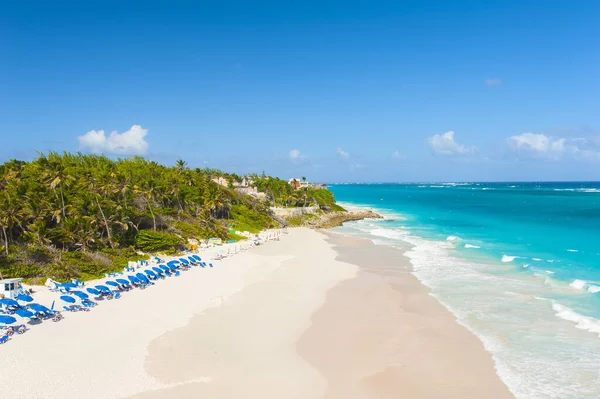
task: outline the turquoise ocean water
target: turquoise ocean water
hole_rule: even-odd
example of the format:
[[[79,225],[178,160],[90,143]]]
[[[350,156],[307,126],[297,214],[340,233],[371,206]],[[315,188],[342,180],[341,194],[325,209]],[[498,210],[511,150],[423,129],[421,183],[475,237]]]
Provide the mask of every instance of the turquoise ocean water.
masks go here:
[[[413,265],[415,275],[432,290],[432,295],[454,313],[459,321],[477,335],[492,354],[498,374],[518,399],[571,399],[600,398],[600,183],[446,183],[442,184],[367,184],[331,185],[330,189],[340,203],[376,209],[387,217],[383,220],[367,220],[345,224],[339,232],[372,239],[377,244],[406,247],[406,242],[413,246],[407,253]]]

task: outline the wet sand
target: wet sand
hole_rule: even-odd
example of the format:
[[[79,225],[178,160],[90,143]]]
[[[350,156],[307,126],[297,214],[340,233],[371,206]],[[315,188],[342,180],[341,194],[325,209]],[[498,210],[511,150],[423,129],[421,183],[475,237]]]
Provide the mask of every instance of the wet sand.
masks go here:
[[[452,314],[428,294],[429,290],[412,275],[409,260],[403,256],[403,251],[389,247],[373,245],[370,241],[328,233],[329,240],[338,254],[338,260],[358,265],[360,269],[356,277],[342,282],[328,292],[326,304],[311,317],[312,324],[299,341],[298,346],[299,354],[326,376],[328,388],[324,398],[331,399],[404,398],[426,398],[489,399],[514,398],[496,374],[491,356],[475,336],[457,323]]]
[[[220,306],[194,316],[186,327],[169,332],[151,343],[145,371],[170,387],[133,396],[137,399],[169,398],[325,398],[329,399],[406,398],[508,399],[513,397],[496,375],[491,357],[477,338],[456,322],[454,316],[428,294],[427,289],[410,272],[410,264],[399,249],[376,246],[369,241],[328,233],[295,231],[295,243],[272,246],[260,253],[265,256],[286,255],[286,259],[264,279],[235,294]]]

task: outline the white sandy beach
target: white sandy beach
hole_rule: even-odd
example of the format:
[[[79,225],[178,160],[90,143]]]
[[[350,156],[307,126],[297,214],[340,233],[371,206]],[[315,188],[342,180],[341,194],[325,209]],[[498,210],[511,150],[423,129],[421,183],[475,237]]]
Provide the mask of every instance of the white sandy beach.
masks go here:
[[[213,268],[193,268],[180,276],[160,280],[149,289],[126,292],[120,300],[104,301],[90,312],[70,313],[59,323],[47,321],[0,347],[3,371],[0,375],[0,386],[14,398],[197,398],[384,398],[391,397],[430,398],[512,398],[495,374],[491,358],[477,339],[454,321],[452,315],[436,302],[405,268],[400,271],[410,279],[395,284],[387,302],[375,301],[375,294],[389,282],[383,276],[379,286],[371,284],[372,276],[366,278],[360,262],[350,263],[340,250],[342,244],[355,248],[362,243],[332,242],[322,233],[305,229],[294,229],[280,239],[213,263]],[[340,384],[343,379],[358,394],[350,397]],[[409,295],[410,301],[393,306],[402,295]],[[402,312],[408,312],[410,317],[394,318]],[[376,387],[365,390],[364,381]],[[439,388],[432,390],[430,381],[435,381]],[[418,305],[425,297],[426,307]],[[363,320],[372,326],[366,330]],[[488,396],[476,396],[486,391]]]

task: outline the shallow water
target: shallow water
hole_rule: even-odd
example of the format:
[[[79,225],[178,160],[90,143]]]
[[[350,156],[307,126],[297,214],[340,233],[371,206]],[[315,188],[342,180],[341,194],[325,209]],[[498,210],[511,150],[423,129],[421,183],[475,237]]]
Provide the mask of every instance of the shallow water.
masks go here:
[[[587,183],[463,183],[451,184],[334,185],[330,187],[340,202],[374,208],[387,216],[381,221],[368,220],[349,223],[338,230],[345,233],[369,238],[379,244],[398,246],[413,245],[408,254],[416,276],[432,289],[432,294],[453,312],[461,323],[478,335],[493,355],[498,373],[518,398],[548,398],[575,399],[600,397],[600,227],[600,185]]]

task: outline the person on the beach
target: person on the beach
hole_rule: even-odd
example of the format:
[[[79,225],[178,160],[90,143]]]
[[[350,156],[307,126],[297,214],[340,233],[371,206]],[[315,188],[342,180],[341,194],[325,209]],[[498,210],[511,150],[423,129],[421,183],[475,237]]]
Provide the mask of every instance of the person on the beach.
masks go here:
[[[54,317],[53,320],[55,322],[56,322],[62,319],[63,317],[61,313],[62,312],[57,312]]]

